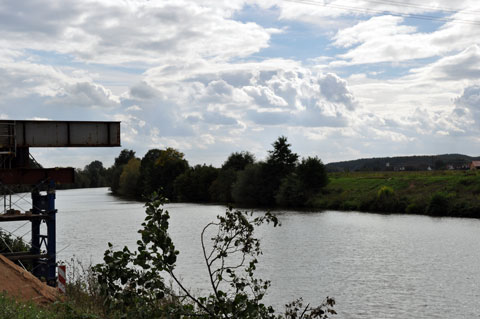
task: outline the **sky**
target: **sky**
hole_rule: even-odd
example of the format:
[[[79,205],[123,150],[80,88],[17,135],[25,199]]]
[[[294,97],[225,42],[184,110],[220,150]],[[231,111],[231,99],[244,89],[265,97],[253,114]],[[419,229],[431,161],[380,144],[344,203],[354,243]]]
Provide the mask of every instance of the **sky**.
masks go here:
[[[182,152],[191,165],[207,163],[219,167],[232,152],[249,151],[259,160],[264,160],[278,136],[286,136],[294,151],[302,157],[317,156],[326,163],[344,160],[373,157],[458,153],[480,156],[480,2],[476,0],[435,0],[426,2],[417,0],[231,0],[227,1],[155,0],[24,0],[20,1],[0,0],[0,119],[121,121],[121,148],[73,148],[31,149],[32,154],[44,167],[65,166],[83,167],[94,160],[101,160],[107,168],[123,148],[133,149],[140,158],[150,149],[172,147]]]

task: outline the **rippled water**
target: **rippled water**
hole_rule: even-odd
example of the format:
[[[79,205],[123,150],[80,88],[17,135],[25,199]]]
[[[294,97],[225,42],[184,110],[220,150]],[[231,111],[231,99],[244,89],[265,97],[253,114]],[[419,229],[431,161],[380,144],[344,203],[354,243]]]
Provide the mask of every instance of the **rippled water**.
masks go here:
[[[277,213],[283,225],[279,228],[264,227],[259,230],[264,252],[259,269],[259,275],[273,280],[267,300],[280,310],[283,304],[300,296],[313,305],[322,301],[325,296],[334,296],[337,302],[335,309],[339,312],[338,318],[480,318],[480,220],[391,215],[330,211],[315,213],[286,211]],[[57,191],[57,248],[59,259],[68,260],[73,256],[85,262],[100,263],[108,241],[119,247],[125,245],[134,247],[138,236],[137,232],[144,217],[143,204],[119,199],[108,194],[108,189],[95,189]],[[171,204],[166,205],[171,215],[170,231],[180,253],[177,270],[186,285],[197,291],[208,289],[200,248],[199,236],[202,227],[226,209],[222,206],[185,204]],[[15,234],[24,235],[30,225],[18,222],[0,225],[10,230],[23,226]]]

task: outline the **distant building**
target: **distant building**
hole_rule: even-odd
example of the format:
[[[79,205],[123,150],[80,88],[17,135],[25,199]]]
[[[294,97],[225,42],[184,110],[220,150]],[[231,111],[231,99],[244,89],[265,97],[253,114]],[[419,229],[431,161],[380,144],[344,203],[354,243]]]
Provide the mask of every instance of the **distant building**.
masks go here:
[[[472,161],[470,165],[470,169],[473,170],[480,169],[480,161]]]

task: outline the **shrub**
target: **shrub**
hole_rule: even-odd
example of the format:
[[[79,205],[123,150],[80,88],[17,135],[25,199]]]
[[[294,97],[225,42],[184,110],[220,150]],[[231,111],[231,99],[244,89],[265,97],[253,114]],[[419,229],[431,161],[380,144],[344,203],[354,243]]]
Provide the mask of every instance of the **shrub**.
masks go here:
[[[442,192],[436,192],[431,198],[428,205],[427,209],[427,213],[430,215],[439,216],[443,216],[447,215],[450,211],[450,206],[449,197],[446,193]]]
[[[263,187],[263,164],[259,163],[257,163],[246,166],[245,170],[238,172],[237,178],[235,182],[232,187],[232,196],[236,204],[245,206],[249,206],[262,205]]]
[[[326,172],[325,166],[322,162],[318,157],[310,157],[302,159],[301,163],[297,166],[296,171],[298,177],[302,184],[304,189],[309,192],[314,193],[318,192],[319,190],[327,185],[329,181],[328,176]]]
[[[348,200],[343,202],[341,209],[344,210],[348,211],[357,210],[359,209],[359,205],[356,201],[350,200]]]
[[[104,256],[105,263],[97,265],[94,269],[98,276],[98,280],[107,305],[112,309],[123,312],[126,318],[191,318],[214,319],[226,318],[251,319],[291,319],[298,318],[311,319],[316,318],[321,319],[328,318],[336,313],[333,309],[335,301],[328,297],[317,307],[304,306],[302,300],[298,299],[286,305],[286,312],[280,315],[276,314],[272,306],[265,305],[262,301],[270,284],[268,280],[257,278],[255,272],[258,262],[257,257],[261,255],[260,240],[254,236],[254,229],[263,224],[278,225],[278,219],[270,213],[258,216],[228,208],[224,216],[217,216],[217,220],[206,225],[201,234],[201,246],[211,288],[211,292],[204,296],[196,297],[181,283],[176,275],[175,270],[178,253],[168,232],[169,218],[168,212],[160,207],[164,199],[156,197],[145,205],[147,215],[140,231],[141,239],[137,242],[139,250],[132,252],[126,247],[119,251],[113,251],[111,243]],[[163,275],[168,275],[179,288],[181,297],[176,297],[170,288],[165,286]]]
[[[371,208],[376,211],[385,212],[398,212],[399,207],[397,198],[396,198],[394,190],[388,186],[382,186],[377,193],[376,199],[373,204]]]
[[[395,192],[394,192],[393,188],[392,188],[388,186],[382,186],[377,193],[377,200],[381,200],[380,201],[384,200],[389,199],[395,196]]]
[[[296,174],[292,173],[283,179],[278,191],[275,197],[277,205],[284,207],[301,207],[305,206],[306,198],[303,185]]]
[[[408,214],[424,214],[426,211],[426,205],[417,201],[418,202],[409,203],[405,210],[405,212]]]
[[[13,252],[18,252],[29,251],[30,249],[30,245],[23,241],[23,239],[18,237],[15,237],[6,232],[5,232],[0,229],[0,253],[3,253],[10,252],[10,248]]]
[[[177,176],[174,182],[174,191],[178,200],[190,202],[208,202],[211,200],[210,196],[209,189],[212,184],[217,178],[219,170],[210,165],[196,165]]]

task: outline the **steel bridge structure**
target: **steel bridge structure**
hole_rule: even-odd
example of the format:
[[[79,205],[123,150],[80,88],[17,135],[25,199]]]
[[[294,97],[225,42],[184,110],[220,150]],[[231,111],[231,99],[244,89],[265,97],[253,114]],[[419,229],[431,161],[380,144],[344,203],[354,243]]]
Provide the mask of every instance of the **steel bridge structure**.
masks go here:
[[[74,168],[52,168],[32,167],[32,159],[29,150],[31,148],[60,147],[115,147],[120,146],[120,122],[64,121],[0,120],[0,187],[3,198],[3,210],[0,214],[0,222],[19,221],[31,221],[31,247],[29,252],[20,252],[10,251],[2,254],[13,261],[21,262],[30,261],[32,265],[32,271],[34,275],[45,280],[51,286],[56,286],[56,228],[55,189],[57,184],[70,184],[74,182]],[[31,193],[31,209],[25,213],[16,209],[16,203],[12,201],[12,195],[18,185],[29,188]],[[41,223],[46,224],[46,231],[42,232]]]

